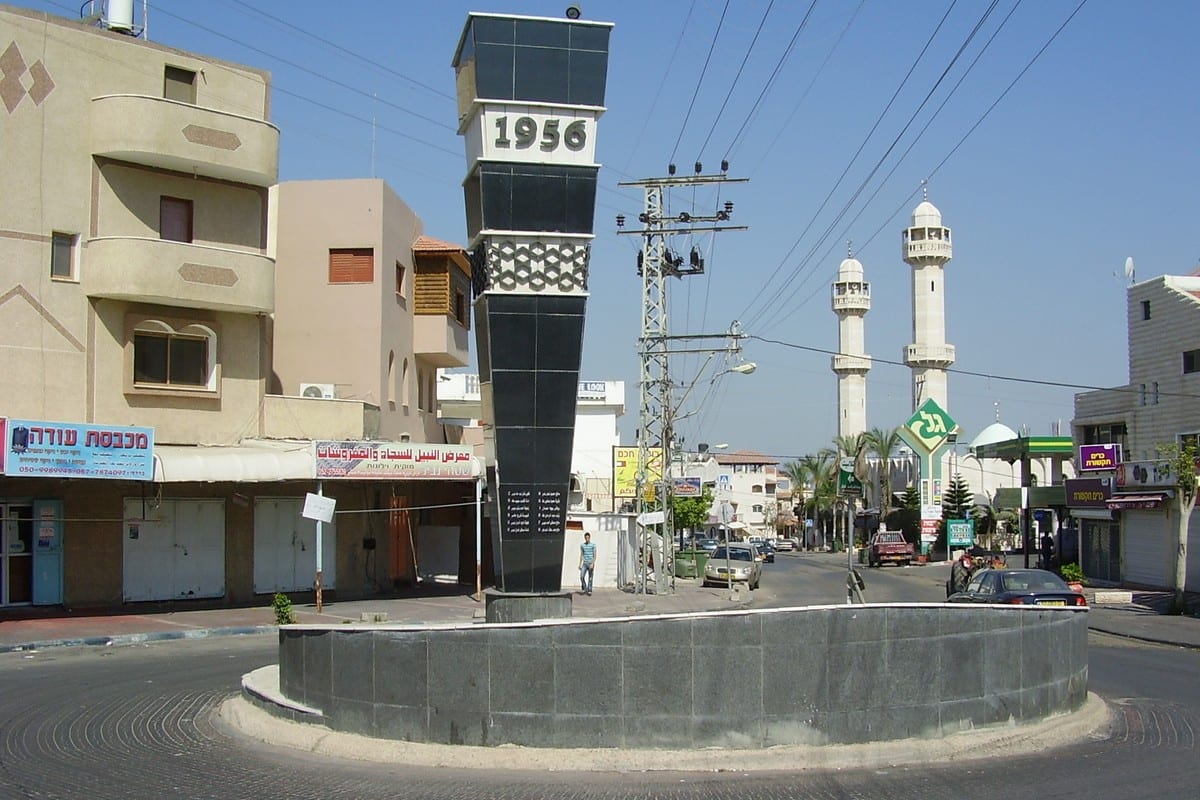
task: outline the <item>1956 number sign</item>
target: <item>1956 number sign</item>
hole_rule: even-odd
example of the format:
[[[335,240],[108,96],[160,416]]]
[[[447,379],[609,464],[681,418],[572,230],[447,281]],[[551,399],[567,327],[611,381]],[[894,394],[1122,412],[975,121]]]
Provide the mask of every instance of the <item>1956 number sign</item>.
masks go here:
[[[594,165],[596,126],[600,112],[589,109],[555,108],[513,104],[489,104],[473,119],[470,130],[466,132],[469,159],[485,159],[531,163]]]
[[[511,128],[512,138],[509,138],[509,129],[510,117],[506,115],[495,118],[496,136],[493,143],[496,148],[502,149],[514,146],[519,149],[532,147],[536,143],[543,152],[552,152],[562,147],[573,152],[583,151],[588,141],[587,121],[583,119],[568,121],[564,128],[560,118],[546,118],[541,120],[539,137],[539,120],[529,116],[520,116],[513,119]]]

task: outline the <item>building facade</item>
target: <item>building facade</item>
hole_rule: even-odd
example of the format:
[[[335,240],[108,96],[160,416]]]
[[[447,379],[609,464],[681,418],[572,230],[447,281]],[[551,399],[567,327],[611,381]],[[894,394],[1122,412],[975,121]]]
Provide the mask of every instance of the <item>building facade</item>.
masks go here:
[[[1110,495],[1102,507],[1072,509],[1081,529],[1081,564],[1086,575],[1096,579],[1159,587],[1174,586],[1179,508],[1174,496],[1176,478],[1163,462],[1157,446],[1196,442],[1200,432],[1200,272],[1185,276],[1162,275],[1127,288],[1128,385],[1076,395],[1072,433],[1077,445],[1118,444],[1121,462],[1113,470],[1086,474],[1108,480]],[[1187,585],[1193,589],[1200,584],[1200,518],[1194,511],[1189,519]]]
[[[475,574],[462,556],[477,515],[467,501],[472,477],[395,480],[318,480],[318,442],[363,442],[394,431],[435,448],[438,461],[450,451],[432,418],[433,385],[426,379],[426,413],[406,428],[403,414],[384,416],[385,343],[417,370],[421,365],[465,363],[465,321],[448,312],[394,322],[382,308],[395,291],[375,291],[377,329],[351,331],[338,355],[366,352],[372,365],[341,378],[360,399],[299,398],[299,380],[321,380],[332,367],[312,361],[314,375],[283,358],[287,388],[272,363],[280,339],[271,322],[278,296],[270,193],[278,172],[278,130],[270,121],[269,75],[261,71],[158,45],[86,22],[0,5],[0,134],[8,157],[0,176],[0,416],[4,431],[0,465],[0,605],[111,606],[143,601],[243,603],[278,592],[310,592],[321,548],[325,588],[350,596],[367,595],[433,573]],[[462,252],[438,242],[418,243],[419,225],[401,208],[401,241],[384,247],[356,237],[345,247],[378,247],[410,269],[406,290],[417,293],[427,272],[438,273],[446,310],[463,275],[451,272]],[[300,515],[307,493],[322,491],[343,510],[317,539],[316,524]],[[367,300],[344,295],[322,305],[353,320],[366,315]],[[357,303],[347,315],[340,303]]]

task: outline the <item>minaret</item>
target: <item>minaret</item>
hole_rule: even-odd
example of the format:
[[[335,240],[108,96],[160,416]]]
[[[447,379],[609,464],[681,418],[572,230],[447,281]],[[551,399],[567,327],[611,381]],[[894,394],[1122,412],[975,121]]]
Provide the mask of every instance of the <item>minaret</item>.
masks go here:
[[[847,258],[840,263],[837,279],[832,286],[832,308],[839,318],[838,354],[832,357],[832,368],[838,377],[838,436],[851,436],[866,431],[866,375],[872,364],[870,357],[865,354],[864,316],[871,309],[870,286],[863,278],[863,266],[848,249]]]
[[[951,230],[942,224],[940,211],[928,201],[927,196],[912,212],[912,225],[902,232],[903,260],[913,268],[913,343],[906,346],[903,354],[904,362],[913,372],[913,411],[928,399],[932,399],[946,410],[948,395],[947,368],[955,362],[955,349],[945,341],[945,323],[944,266],[952,257]]]

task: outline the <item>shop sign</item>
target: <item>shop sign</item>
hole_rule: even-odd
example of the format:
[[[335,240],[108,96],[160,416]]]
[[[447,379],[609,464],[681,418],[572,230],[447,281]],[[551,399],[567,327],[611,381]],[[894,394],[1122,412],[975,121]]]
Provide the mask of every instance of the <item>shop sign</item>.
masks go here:
[[[678,477],[673,479],[673,496],[678,497],[697,498],[702,496],[702,479],[697,476],[691,476],[689,477]]]
[[[154,480],[153,452],[154,428],[69,423],[8,418],[3,435],[4,471],[8,476],[137,480]]]
[[[429,479],[470,480],[480,473],[471,445],[426,444],[362,441],[315,441],[316,478],[371,479]]]
[[[1066,507],[1071,508],[1106,508],[1106,502],[1111,495],[1111,480],[1099,478],[1077,478],[1065,480],[1065,491]]]
[[[1121,461],[1121,446],[1117,444],[1095,444],[1091,445],[1079,445],[1079,462],[1080,472],[1111,471],[1117,468]]]
[[[1158,486],[1174,486],[1177,482],[1173,466],[1170,461],[1160,460],[1158,461],[1130,462],[1118,465],[1116,472],[1116,486],[1120,488]]]

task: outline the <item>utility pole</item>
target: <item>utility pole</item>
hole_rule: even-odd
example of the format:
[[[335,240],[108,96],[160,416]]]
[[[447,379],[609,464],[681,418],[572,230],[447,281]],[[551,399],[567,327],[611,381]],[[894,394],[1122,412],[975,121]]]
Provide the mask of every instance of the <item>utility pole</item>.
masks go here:
[[[643,224],[640,230],[624,231],[624,214],[617,217],[618,234],[641,235],[643,242],[638,258],[638,270],[642,280],[642,316],[639,349],[640,360],[638,442],[639,458],[636,479],[636,514],[640,521],[651,504],[646,494],[657,489],[653,496],[662,501],[662,551],[655,560],[657,594],[670,593],[673,582],[673,490],[670,468],[672,457],[672,411],[667,278],[704,274],[703,256],[693,247],[687,263],[668,246],[669,237],[685,234],[747,229],[743,226],[723,225],[732,214],[733,202],[727,201],[711,215],[696,215],[686,212],[668,216],[664,199],[666,189],[677,187],[696,187],[748,181],[727,176],[728,162],[722,161],[720,175],[704,175],[701,162],[695,162],[695,175],[677,178],[674,164],[668,165],[669,176],[621,183],[620,186],[641,186],[645,193],[644,209],[637,219]],[[643,536],[642,565],[637,591],[645,595],[651,547],[649,534]],[[659,481],[651,479],[652,459],[659,461]]]

